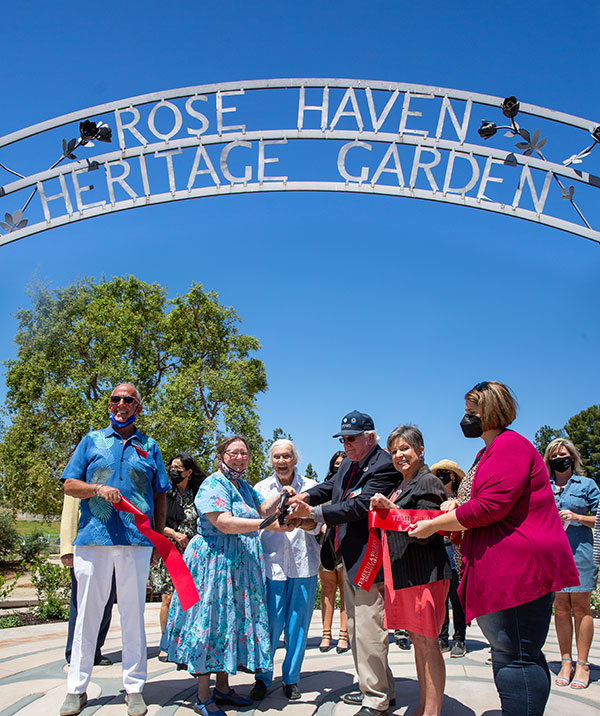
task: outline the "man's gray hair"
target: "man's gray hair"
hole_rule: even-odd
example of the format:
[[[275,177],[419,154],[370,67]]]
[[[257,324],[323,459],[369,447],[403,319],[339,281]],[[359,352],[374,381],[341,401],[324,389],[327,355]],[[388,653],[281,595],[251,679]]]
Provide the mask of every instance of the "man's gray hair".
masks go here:
[[[288,439],[282,438],[273,442],[269,449],[268,456],[269,462],[273,465],[273,451],[277,448],[285,446],[289,448],[291,452],[296,463],[299,461],[299,454],[293,442]]]
[[[380,442],[380,437],[375,430],[366,430],[368,431],[364,431],[364,434],[368,436],[372,435],[374,436],[374,440],[375,444]]]

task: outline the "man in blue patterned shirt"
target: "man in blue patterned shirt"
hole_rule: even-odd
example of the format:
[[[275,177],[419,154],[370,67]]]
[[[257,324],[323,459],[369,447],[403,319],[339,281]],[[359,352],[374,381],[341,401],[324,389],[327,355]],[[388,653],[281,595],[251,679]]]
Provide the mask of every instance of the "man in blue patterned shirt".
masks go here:
[[[135,386],[124,382],[113,389],[108,404],[111,425],[103,430],[90,431],[80,442],[61,476],[66,494],[81,499],[81,511],[77,536],[74,542],[74,568],[78,586],[78,611],[67,683],[67,695],[60,711],[61,716],[77,714],[87,702],[86,690],[93,666],[95,645],[102,615],[110,591],[113,572],[115,576],[122,634],[122,668],[128,716],[143,716],[147,710],[142,694],[146,676],[146,643],[144,627],[144,611],[147,579],[152,550],[151,544],[137,529],[132,515],[115,509],[112,505],[125,497],[149,517],[156,532],[163,533],[166,511],[165,493],[171,488],[158,446],[154,440],[136,430],[134,423],[142,408],[140,396]]]

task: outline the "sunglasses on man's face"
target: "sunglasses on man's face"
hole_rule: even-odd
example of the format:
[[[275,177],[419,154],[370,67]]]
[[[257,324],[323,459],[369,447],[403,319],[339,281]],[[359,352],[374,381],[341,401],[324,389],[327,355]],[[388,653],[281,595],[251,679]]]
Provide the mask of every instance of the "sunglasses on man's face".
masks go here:
[[[352,443],[358,439],[361,435],[362,434],[356,434],[358,435],[345,436],[339,437],[339,442],[343,444],[346,443]]]
[[[118,405],[122,400],[125,404],[129,405],[133,403],[136,399],[134,397],[128,396],[111,396],[109,401],[113,404]]]

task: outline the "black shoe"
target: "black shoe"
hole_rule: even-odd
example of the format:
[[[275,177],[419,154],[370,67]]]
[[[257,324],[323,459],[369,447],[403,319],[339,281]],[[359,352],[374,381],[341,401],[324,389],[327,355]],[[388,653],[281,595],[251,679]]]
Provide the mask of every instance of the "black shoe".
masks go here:
[[[411,650],[411,641],[406,631],[404,630],[394,630],[394,636],[396,644],[401,650]]]
[[[299,700],[301,697],[301,692],[297,685],[298,684],[282,684],[282,688],[286,696],[290,700]]]
[[[252,704],[252,700],[246,697],[240,696],[232,689],[231,689],[226,693],[221,692],[215,687],[212,694],[215,704],[220,705],[232,705],[238,707],[250,706]]]
[[[387,716],[388,712],[388,709],[379,710],[374,708],[363,706],[354,716]]]
[[[450,651],[449,641],[442,639],[438,639],[440,647],[442,653],[446,653]]]
[[[466,647],[464,641],[459,640],[454,640],[450,655],[453,658],[457,658],[464,657],[467,652]]]
[[[261,680],[257,679],[251,689],[250,694],[250,698],[255,701],[261,701],[266,695],[267,691],[267,687],[265,683]]]
[[[363,700],[363,696],[362,692],[358,691],[359,692],[350,692],[343,695],[341,700],[345,703],[351,705],[362,705]],[[396,705],[396,701],[395,696],[389,700],[389,704],[392,708]]]
[[[342,702],[350,705],[357,706],[361,706],[363,701],[363,696],[362,692],[358,691],[356,692],[351,692],[344,694],[341,698]]]
[[[99,666],[109,666],[113,664],[113,662],[107,657],[103,655],[99,655],[101,656],[95,658],[94,663],[94,665]]]

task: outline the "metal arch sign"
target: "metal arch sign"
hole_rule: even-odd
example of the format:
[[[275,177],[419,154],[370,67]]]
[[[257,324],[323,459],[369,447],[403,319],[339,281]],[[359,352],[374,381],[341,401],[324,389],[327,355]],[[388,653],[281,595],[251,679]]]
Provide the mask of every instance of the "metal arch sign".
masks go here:
[[[600,243],[600,178],[582,169],[600,139],[598,122],[504,98],[431,86],[377,81],[305,78],[246,81],[196,86],[143,95],[74,112],[0,137],[0,218],[0,245],[52,228],[117,211],[185,199],[255,192],[296,191],[331,191],[425,199],[491,211],[560,229]],[[19,173],[12,167],[29,165],[29,174]]]

